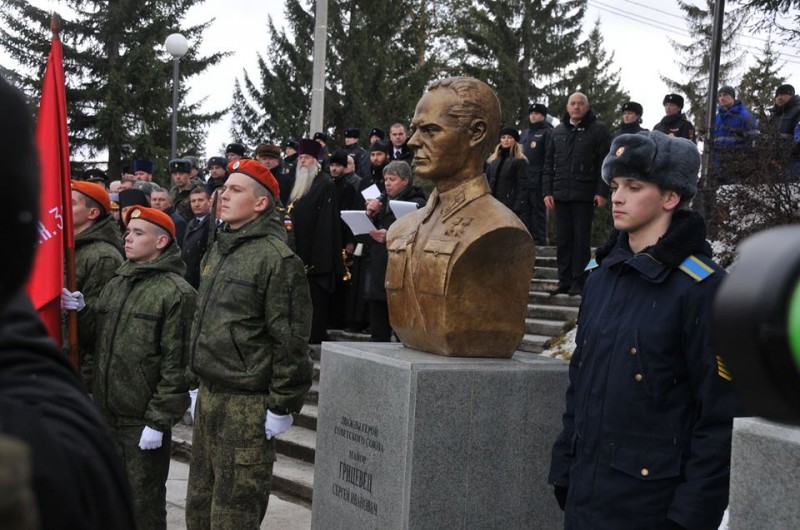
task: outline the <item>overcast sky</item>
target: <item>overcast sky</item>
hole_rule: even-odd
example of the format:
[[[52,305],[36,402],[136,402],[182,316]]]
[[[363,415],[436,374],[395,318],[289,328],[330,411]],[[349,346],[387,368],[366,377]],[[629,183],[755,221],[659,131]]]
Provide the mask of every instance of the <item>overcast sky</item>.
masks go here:
[[[621,73],[621,86],[644,107],[643,126],[650,128],[661,119],[663,112],[661,102],[667,90],[659,75],[681,78],[669,38],[688,42],[688,33],[676,0],[667,0],[588,0],[589,7],[585,20],[585,33],[589,32],[599,16],[607,50],[614,53],[615,64]],[[206,97],[205,109],[216,110],[230,105],[234,81],[245,69],[255,75],[257,54],[265,52],[269,43],[267,19],[271,14],[277,25],[283,24],[283,0],[207,0],[191,10],[187,22],[195,24],[214,19],[204,37],[201,52],[206,54],[216,50],[231,51],[232,55],[200,76],[190,80],[191,88],[189,96],[193,101]],[[226,117],[210,128],[206,145],[206,156],[214,156],[229,140],[230,117]],[[744,33],[738,41],[745,54],[745,62],[737,73],[741,74],[754,63],[764,45],[764,35],[752,37]],[[795,50],[784,47],[779,49],[787,61],[782,71],[788,81],[800,89],[800,61]],[[64,0],[30,0],[37,5],[66,12]],[[696,4],[705,4],[705,0],[689,0]],[[737,83],[738,79],[720,81]],[[562,112],[551,109],[557,115]]]

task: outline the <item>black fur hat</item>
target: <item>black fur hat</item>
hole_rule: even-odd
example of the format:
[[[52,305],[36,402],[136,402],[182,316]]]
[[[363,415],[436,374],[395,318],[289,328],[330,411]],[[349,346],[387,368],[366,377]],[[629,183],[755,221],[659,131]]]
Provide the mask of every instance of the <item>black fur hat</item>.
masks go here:
[[[674,94],[667,94],[664,98],[662,105],[666,105],[668,103],[672,103],[677,105],[680,109],[684,109],[684,99],[681,95],[672,93]]]
[[[515,128],[506,126],[501,129],[499,133],[499,137],[506,135],[510,136],[514,138],[516,142],[520,142],[520,137],[519,133]]]
[[[621,112],[630,111],[634,112],[636,114],[640,117],[643,115],[643,109],[642,105],[636,102],[630,101],[622,105]]]
[[[689,200],[696,194],[698,175],[701,159],[695,144],[687,139],[668,136],[658,131],[652,131],[635,134],[623,134],[614,139],[609,154],[605,157],[602,168],[602,178],[608,185],[613,177],[628,177],[654,183],[664,190],[674,190],[685,200]]]

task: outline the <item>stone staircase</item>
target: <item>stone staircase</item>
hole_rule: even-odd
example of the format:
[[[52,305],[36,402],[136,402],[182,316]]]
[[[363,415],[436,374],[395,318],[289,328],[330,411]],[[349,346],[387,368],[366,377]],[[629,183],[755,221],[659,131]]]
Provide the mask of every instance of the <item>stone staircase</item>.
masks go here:
[[[294,497],[302,501],[311,502],[312,496],[317,416],[319,396],[320,349],[312,346],[312,356],[314,360],[314,381],[301,413],[296,417],[293,425],[287,433],[276,439],[277,459],[273,471],[273,492]],[[537,251],[536,266],[530,285],[528,312],[526,320],[526,333],[518,350],[535,353],[539,353],[546,349],[551,339],[562,334],[577,317],[580,298],[564,295],[550,296],[548,292],[556,288],[557,279],[554,247],[538,247]],[[330,330],[330,340],[345,341],[369,341],[369,334]]]

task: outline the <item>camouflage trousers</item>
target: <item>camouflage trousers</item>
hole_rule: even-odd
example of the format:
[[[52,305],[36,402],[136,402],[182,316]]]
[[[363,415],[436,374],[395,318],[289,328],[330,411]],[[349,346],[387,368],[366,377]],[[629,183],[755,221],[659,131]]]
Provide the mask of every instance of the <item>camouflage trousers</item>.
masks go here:
[[[106,418],[109,424],[109,430],[115,446],[123,461],[132,492],[136,525],[138,530],[166,530],[166,485],[170,462],[171,431],[164,432],[162,445],[159,449],[145,450],[139,449],[139,443],[144,426],[116,426]]]
[[[265,515],[268,503],[275,457],[275,440],[267,440],[264,425],[267,408],[267,394],[244,395],[224,393],[213,393],[201,383],[196,405],[192,450],[186,505],[186,522],[188,530],[258,530]]]

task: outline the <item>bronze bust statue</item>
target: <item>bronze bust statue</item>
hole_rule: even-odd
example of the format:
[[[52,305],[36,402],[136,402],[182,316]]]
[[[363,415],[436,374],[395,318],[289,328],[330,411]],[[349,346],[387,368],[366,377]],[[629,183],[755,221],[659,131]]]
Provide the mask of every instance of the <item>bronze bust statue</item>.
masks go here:
[[[417,104],[412,124],[413,135],[407,144],[415,151],[414,163],[416,175],[432,181],[436,186],[426,206],[401,218],[389,230],[387,240],[389,256],[385,283],[392,327],[405,346],[441,355],[469,357],[511,357],[522,340],[534,257],[533,239],[517,216],[492,196],[482,168],[497,139],[501,119],[499,101],[490,87],[476,78],[452,77],[433,82]]]

